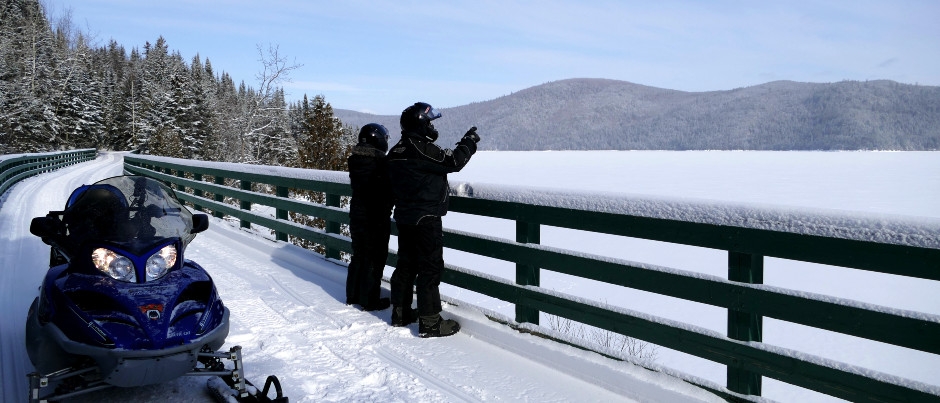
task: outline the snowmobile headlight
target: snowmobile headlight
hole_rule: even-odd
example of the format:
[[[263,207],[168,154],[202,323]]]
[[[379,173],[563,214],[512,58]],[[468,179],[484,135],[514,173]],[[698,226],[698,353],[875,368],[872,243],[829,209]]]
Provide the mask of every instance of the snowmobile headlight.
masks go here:
[[[146,263],[146,277],[147,281],[152,281],[163,277],[169,269],[173,267],[177,258],[177,252],[174,245],[166,245],[156,253],[149,257]]]
[[[96,248],[92,254],[92,258],[95,265],[99,270],[117,280],[129,282],[136,282],[135,269],[132,261],[127,257],[120,255],[113,251],[105,248]]]

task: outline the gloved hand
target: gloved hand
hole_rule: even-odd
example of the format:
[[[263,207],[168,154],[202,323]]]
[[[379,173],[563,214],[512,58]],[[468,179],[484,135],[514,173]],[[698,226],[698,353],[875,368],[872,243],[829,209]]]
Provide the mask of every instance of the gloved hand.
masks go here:
[[[476,132],[477,128],[474,126],[467,131],[463,137],[463,139],[468,139],[474,142],[474,143],[478,143],[480,141],[480,137]]]

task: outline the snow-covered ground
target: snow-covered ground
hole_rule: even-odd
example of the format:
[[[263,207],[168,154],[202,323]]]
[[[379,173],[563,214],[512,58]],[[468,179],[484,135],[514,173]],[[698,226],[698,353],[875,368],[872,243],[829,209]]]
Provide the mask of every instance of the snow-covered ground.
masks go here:
[[[233,331],[227,342],[244,346],[250,374],[254,380],[274,372],[284,380],[292,399],[395,401],[432,400],[540,400],[555,401],[628,399],[653,386],[653,401],[673,401],[673,396],[657,394],[676,385],[660,379],[645,383],[653,374],[510,332],[487,321],[471,308],[448,306],[448,314],[461,320],[466,329],[460,337],[436,340],[417,340],[414,331],[387,327],[388,311],[373,316],[342,305],[344,268],[292,247],[258,239],[215,219],[209,232],[197,236],[186,256],[203,264],[218,281],[221,294],[233,312]],[[451,182],[467,182],[479,189],[519,185],[610,194],[768,206],[868,216],[935,223],[940,219],[940,152],[622,152],[480,152],[461,173],[451,175]],[[76,186],[120,172],[120,161],[109,157],[17,184],[0,208],[0,268],[0,329],[4,402],[21,396],[28,361],[21,346],[22,318],[43,273],[46,246],[28,234],[28,219],[61,207],[68,192]],[[940,314],[940,283],[767,258],[765,264],[765,284],[846,298],[893,308]],[[940,357],[765,318],[764,342],[940,386]],[[542,227],[542,244],[724,277],[728,272],[725,252]],[[725,310],[542,271],[542,286],[725,333]],[[142,390],[104,392],[93,399],[109,401],[155,401],[189,399],[202,380],[186,379]],[[660,347],[655,363],[724,385],[725,367]],[[445,227],[513,239],[515,228],[512,222],[451,213],[443,219]],[[450,250],[444,253],[448,263],[507,278],[514,278],[514,265]],[[763,396],[782,401],[827,401],[831,398],[765,378]],[[444,295],[511,317],[513,306],[445,284]]]
[[[716,397],[669,376],[514,332],[485,318],[478,310],[448,305],[444,315],[458,319],[464,327],[458,336],[438,339],[419,339],[414,325],[404,329],[387,326],[390,310],[370,314],[344,304],[345,267],[293,246],[272,242],[247,233],[214,218],[210,230],[197,236],[187,250],[187,257],[202,264],[215,280],[221,296],[231,311],[231,332],[226,345],[242,345],[248,378],[261,382],[267,374],[277,374],[290,401],[422,401],[717,401]],[[77,186],[121,173],[121,155],[107,154],[97,160],[25,180],[6,193],[0,209],[0,353],[3,402],[26,401],[26,374],[32,370],[23,345],[26,311],[43,276],[48,259],[48,247],[27,231],[31,218],[62,207],[69,192]],[[131,389],[111,389],[91,394],[76,401],[101,402],[210,402],[203,378],[182,378],[165,384]]]

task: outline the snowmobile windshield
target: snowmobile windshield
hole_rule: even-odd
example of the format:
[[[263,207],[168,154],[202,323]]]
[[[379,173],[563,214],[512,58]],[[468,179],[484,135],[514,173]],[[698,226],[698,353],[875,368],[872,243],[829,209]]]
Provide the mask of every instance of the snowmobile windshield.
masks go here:
[[[64,220],[68,229],[68,237],[80,242],[108,242],[132,250],[139,250],[171,238],[179,238],[184,246],[196,236],[191,233],[192,225],[192,213],[179,202],[173,191],[158,181],[142,176],[119,176],[106,179],[80,189],[70,197],[70,201],[64,212]]]

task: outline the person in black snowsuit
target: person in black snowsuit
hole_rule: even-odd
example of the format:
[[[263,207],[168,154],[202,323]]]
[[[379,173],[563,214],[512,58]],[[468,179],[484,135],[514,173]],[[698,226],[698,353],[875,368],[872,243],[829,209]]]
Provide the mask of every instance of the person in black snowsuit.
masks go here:
[[[477,149],[477,143],[480,139],[475,127],[471,128],[456,145],[454,149],[443,149],[434,143],[439,134],[431,122],[442,115],[429,104],[419,102],[405,109],[400,118],[402,138],[390,151],[388,157],[389,174],[395,199],[394,217],[399,234],[398,264],[391,278],[392,326],[404,326],[419,320],[419,337],[436,337],[447,336],[457,333],[460,327],[456,321],[443,319],[440,314],[442,310],[439,288],[441,274],[444,267],[443,252],[443,233],[441,217],[447,213],[449,189],[447,174],[460,171],[468,162]],[[412,288],[414,284],[417,294],[417,312],[412,309]]]
[[[388,132],[384,126],[371,122],[361,128],[358,139],[347,162],[352,190],[352,196],[350,206],[350,231],[353,253],[349,264],[346,285],[346,304],[359,304],[364,311],[384,310],[390,306],[389,298],[380,298],[381,281],[388,254],[388,245],[390,237],[390,217],[392,209],[392,196],[386,163],[386,152],[388,148]]]

